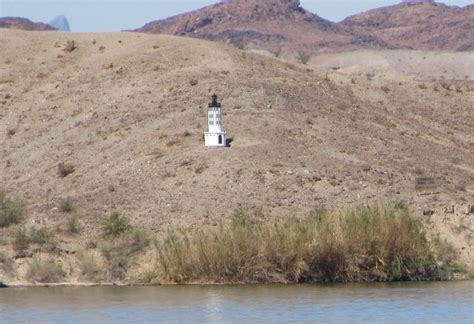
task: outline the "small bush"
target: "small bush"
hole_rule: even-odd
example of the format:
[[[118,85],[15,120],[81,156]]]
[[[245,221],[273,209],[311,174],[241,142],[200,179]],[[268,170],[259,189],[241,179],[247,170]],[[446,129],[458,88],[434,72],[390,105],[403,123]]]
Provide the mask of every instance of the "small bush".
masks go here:
[[[136,283],[141,284],[153,284],[154,281],[159,278],[160,275],[158,271],[154,269],[150,270],[148,270],[141,273],[140,273],[136,279]]]
[[[10,139],[11,138],[16,134],[16,130],[14,129],[8,129],[7,131],[7,135]]]
[[[129,220],[128,218],[124,216],[119,216],[121,215],[117,212],[113,212],[108,221],[104,226],[103,229],[103,233],[105,237],[117,237],[131,230],[132,228],[133,227],[129,224]]]
[[[61,212],[66,213],[71,213],[73,210],[74,212],[74,206],[72,200],[68,199],[70,198],[62,200],[59,204],[59,208]]]
[[[64,178],[75,171],[75,167],[71,164],[64,163],[60,163],[59,165],[58,163],[58,172],[59,176]]]
[[[28,249],[30,245],[30,241],[26,231],[25,227],[22,226],[16,230],[13,236],[13,240],[12,243],[13,247],[16,251],[21,252],[28,250]]]
[[[80,229],[80,224],[78,219],[76,216],[72,216],[68,219],[67,224],[67,231],[71,234],[76,234],[80,233],[81,227]]]
[[[57,263],[51,258],[43,259],[36,254],[28,265],[28,269],[26,275],[27,280],[34,282],[47,283],[56,283],[65,277],[65,273],[61,265]]]
[[[102,277],[102,270],[95,258],[93,254],[85,251],[79,253],[77,257],[81,277],[91,282],[95,282],[99,281]]]
[[[29,237],[29,242],[33,244],[44,245],[48,244],[49,245],[54,245],[55,239],[55,237],[53,231],[47,227],[35,228],[34,227],[30,229],[28,237]]]
[[[451,89],[451,85],[450,84],[446,82],[442,82],[441,85],[442,88],[448,91],[449,91],[453,90]]]
[[[280,58],[283,50],[282,47],[280,47],[276,49],[273,53],[276,58]]]
[[[299,52],[296,57],[299,62],[305,65],[311,60],[312,56],[312,54],[311,53],[303,52]]]
[[[7,273],[11,273],[13,270],[13,264],[12,260],[6,253],[2,252],[0,252],[0,270],[1,270]]]
[[[0,227],[7,227],[13,224],[18,224],[23,220],[24,216],[24,206],[21,202],[17,202],[12,200],[8,198],[4,192],[0,190]]]
[[[204,172],[205,170],[209,168],[209,167],[208,163],[204,161],[204,162],[199,163],[195,168],[194,171],[196,174],[200,174]]]
[[[181,144],[181,140],[177,138],[175,139],[173,139],[169,141],[166,145],[168,147],[176,146],[177,145]]]
[[[133,230],[115,239],[111,243],[106,243],[101,246],[101,252],[107,262],[108,269],[111,277],[114,279],[122,280],[126,277],[130,262],[135,255],[145,249],[149,244],[149,238],[145,233],[137,230]]]
[[[65,45],[63,49],[63,51],[69,53],[74,51],[77,47],[76,42],[73,40],[68,40]]]

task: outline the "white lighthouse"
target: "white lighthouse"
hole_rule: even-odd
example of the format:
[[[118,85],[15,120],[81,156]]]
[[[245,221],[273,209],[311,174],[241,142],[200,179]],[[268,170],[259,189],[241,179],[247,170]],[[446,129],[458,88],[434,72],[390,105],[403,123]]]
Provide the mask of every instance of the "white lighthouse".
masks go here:
[[[217,100],[217,95],[214,94],[212,97],[212,102],[208,106],[208,132],[205,133],[205,147],[226,147],[226,132],[222,130],[222,119],[221,104]]]

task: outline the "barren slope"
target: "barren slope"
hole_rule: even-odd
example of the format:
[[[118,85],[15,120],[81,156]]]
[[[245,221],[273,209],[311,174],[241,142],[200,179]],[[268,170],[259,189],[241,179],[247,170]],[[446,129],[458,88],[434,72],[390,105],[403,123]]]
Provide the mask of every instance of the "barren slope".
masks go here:
[[[270,0],[266,1],[246,0],[229,0],[191,12],[183,14],[163,20],[151,22],[136,30],[140,32],[168,34],[223,41],[242,47],[262,49],[280,54],[282,49],[286,57],[299,52],[337,52],[358,49],[368,49],[372,48],[393,49],[445,50],[468,51],[474,49],[474,6],[467,6],[463,8],[447,6],[429,1],[412,4],[405,3],[394,6],[384,7],[355,15],[338,24],[327,21],[303,9],[298,0]]]
[[[285,52],[309,51],[318,50],[328,47],[347,48],[355,48],[355,45],[370,44],[380,45],[373,39],[354,39],[350,34],[345,32],[335,24],[306,11],[300,7],[299,0],[270,0],[266,1],[246,0],[229,0],[188,13],[183,14],[163,20],[151,22],[136,31],[150,33],[168,34],[223,41],[242,47],[265,49],[275,52],[281,49]]]
[[[474,50],[474,6],[468,6],[461,8],[428,1],[412,4],[406,3],[376,9],[347,18],[341,25],[349,27],[354,35],[369,35],[382,40],[396,48],[403,48],[427,50],[446,50],[469,51]]]
[[[47,24],[39,22],[33,22],[28,19],[24,18],[14,17],[0,17],[0,28],[15,29],[25,30],[30,31],[47,31],[56,30],[55,28]]]
[[[348,75],[336,72],[321,75],[303,66],[297,66],[216,43],[186,38],[128,33],[104,34],[64,34],[52,32],[33,33],[2,30],[0,36],[0,184],[10,194],[28,202],[28,217],[37,223],[64,228],[67,218],[57,209],[60,199],[72,198],[84,230],[79,242],[95,238],[106,218],[115,210],[130,216],[134,224],[156,233],[180,226],[191,227],[215,223],[219,218],[229,216],[234,208],[262,209],[268,217],[305,213],[319,205],[336,208],[379,201],[404,200],[420,215],[422,209],[435,211],[433,228],[453,240],[465,258],[471,260],[472,217],[461,213],[474,198],[474,85],[469,81],[420,82],[385,79],[378,75]],[[210,96],[214,92],[222,98],[225,128],[234,141],[229,149],[205,149],[202,135],[207,124],[206,109]],[[439,186],[429,193],[414,190],[416,177],[434,177]],[[71,163],[76,170],[65,178],[58,176],[58,163]],[[61,46],[69,40],[75,40],[78,48],[70,53],[64,53]],[[443,214],[443,208],[456,205],[456,214]],[[80,239],[64,237],[63,244]]]

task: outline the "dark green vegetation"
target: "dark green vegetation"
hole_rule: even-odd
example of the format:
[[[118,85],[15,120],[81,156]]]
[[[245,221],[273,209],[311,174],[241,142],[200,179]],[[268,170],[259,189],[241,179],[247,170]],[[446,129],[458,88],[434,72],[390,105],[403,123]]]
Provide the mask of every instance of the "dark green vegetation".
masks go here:
[[[4,192],[0,190],[0,227],[7,227],[13,224],[18,224],[23,220],[24,212],[24,207],[21,202],[17,202],[8,198]]]
[[[47,227],[36,228],[34,227],[30,228],[28,232],[25,227],[21,226],[14,231],[12,241],[12,245],[14,249],[18,252],[22,252],[28,250],[31,244],[41,247],[45,247],[44,251],[48,251],[51,252],[55,250],[57,243],[55,239],[55,234],[53,230]]]
[[[109,276],[113,279],[121,280],[125,279],[132,260],[149,245],[149,238],[145,233],[139,230],[135,229],[131,226],[128,218],[119,214],[114,212],[103,228],[103,236],[109,240],[101,244],[101,252],[106,262],[108,270]]]
[[[454,251],[447,248],[445,243],[432,246],[428,241],[421,222],[413,218],[402,203],[353,209],[340,213],[328,213],[323,210],[314,210],[309,216],[300,219],[296,218],[264,222],[240,212],[236,212],[231,222],[221,223],[217,230],[199,230],[191,232],[172,232],[160,243],[156,243],[160,276],[156,280],[160,282],[188,283],[197,282],[230,283],[291,283],[422,280],[444,279],[447,272],[459,270],[454,263]]]

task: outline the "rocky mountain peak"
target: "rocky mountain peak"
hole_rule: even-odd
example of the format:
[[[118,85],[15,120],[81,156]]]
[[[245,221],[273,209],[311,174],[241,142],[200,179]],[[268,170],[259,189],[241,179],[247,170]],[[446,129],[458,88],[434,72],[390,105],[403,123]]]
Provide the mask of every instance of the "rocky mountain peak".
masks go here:
[[[60,15],[56,17],[51,21],[48,24],[59,30],[68,32],[70,31],[70,27],[69,23],[67,19],[64,15]]]

